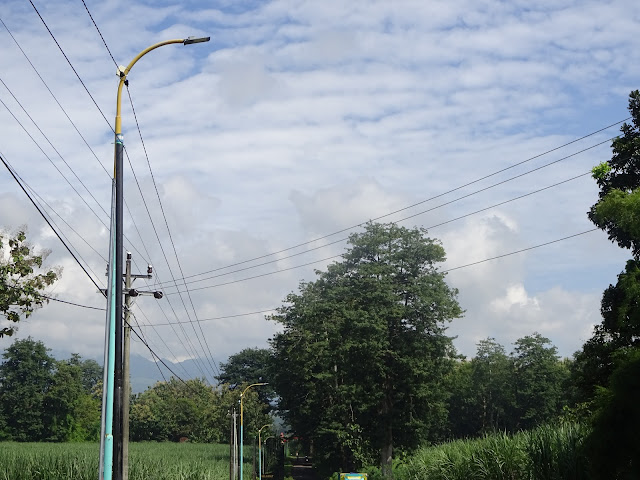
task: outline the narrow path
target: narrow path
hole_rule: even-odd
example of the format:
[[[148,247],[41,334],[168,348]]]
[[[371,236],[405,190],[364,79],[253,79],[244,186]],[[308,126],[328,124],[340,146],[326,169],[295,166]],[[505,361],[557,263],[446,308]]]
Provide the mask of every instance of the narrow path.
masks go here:
[[[305,458],[299,458],[293,460],[293,470],[292,475],[295,480],[319,480],[319,478],[313,467],[310,458],[309,462],[305,462]]]

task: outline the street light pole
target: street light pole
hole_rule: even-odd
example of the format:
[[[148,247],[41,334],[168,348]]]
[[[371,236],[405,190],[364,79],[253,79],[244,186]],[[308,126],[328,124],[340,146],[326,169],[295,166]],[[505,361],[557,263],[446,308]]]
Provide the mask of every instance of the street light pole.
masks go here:
[[[123,230],[123,138],[121,126],[121,99],[123,87],[127,81],[127,75],[135,63],[146,54],[159,47],[170,44],[181,43],[185,45],[210,41],[210,37],[189,37],[185,39],[174,39],[157,43],[143,50],[125,67],[120,66],[117,73],[120,79],[117,91],[115,127],[114,168],[115,208],[115,222],[112,218],[113,235],[115,242],[115,247],[109,260],[109,265],[115,278],[115,285],[114,292],[109,292],[108,299],[115,297],[115,318],[111,317],[115,327],[114,354],[115,358],[114,370],[112,382],[114,399],[113,404],[113,432],[114,444],[113,479],[122,480],[123,463],[122,446],[123,386],[123,242],[124,235]],[[111,476],[106,474],[107,467],[105,464],[105,480]]]
[[[243,480],[243,399],[244,395],[251,387],[268,385],[268,383],[257,383],[247,386],[243,391],[240,396],[240,480]]]
[[[262,480],[262,457],[261,438],[261,431],[265,428],[271,425],[272,424],[266,424],[259,429],[258,441],[259,457],[259,480]]]

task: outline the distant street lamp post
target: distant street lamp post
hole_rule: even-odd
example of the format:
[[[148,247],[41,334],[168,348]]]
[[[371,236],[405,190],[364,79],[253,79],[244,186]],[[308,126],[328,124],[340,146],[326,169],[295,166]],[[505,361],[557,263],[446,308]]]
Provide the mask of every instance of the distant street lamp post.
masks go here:
[[[164,45],[181,43],[185,45],[210,41],[210,37],[189,37],[185,39],[174,39],[157,43],[143,50],[125,67],[120,66],[117,73],[120,79],[117,91],[117,99],[115,125],[115,133],[113,195],[114,208],[112,209],[109,268],[109,280],[107,301],[108,305],[107,312],[110,329],[108,391],[104,397],[106,409],[105,430],[103,434],[100,460],[101,478],[111,480],[112,476],[117,480],[122,480],[123,468],[122,443],[123,367],[123,203],[123,137],[121,127],[121,99],[123,86],[127,81],[127,75],[135,63],[142,57],[151,51]]]
[[[268,385],[268,383],[257,383],[247,386],[243,391],[240,396],[240,480],[243,480],[243,398],[245,394],[251,387]]]
[[[262,426],[259,430],[258,440],[259,458],[259,480],[263,479],[262,478],[262,458],[261,437],[261,431],[265,428],[271,425],[272,424],[267,424]]]

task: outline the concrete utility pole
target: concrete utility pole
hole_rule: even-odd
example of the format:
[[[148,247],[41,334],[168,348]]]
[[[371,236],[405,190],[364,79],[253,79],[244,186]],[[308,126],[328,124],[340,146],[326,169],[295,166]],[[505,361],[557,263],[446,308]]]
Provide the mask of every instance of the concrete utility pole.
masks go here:
[[[111,279],[115,278],[115,285],[110,284],[107,292],[109,336],[109,364],[113,361],[113,371],[109,365],[109,385],[113,385],[111,407],[102,406],[109,410],[110,422],[108,437],[113,440],[104,444],[105,452],[101,451],[100,470],[99,475],[107,480],[123,480],[123,402],[124,396],[123,307],[123,252],[124,248],[123,211],[124,200],[123,187],[123,164],[124,140],[122,132],[121,101],[123,86],[128,83],[127,76],[134,65],[145,55],[156,48],[171,44],[181,43],[185,45],[208,42],[211,37],[190,37],[182,39],[175,39],[159,42],[141,51],[126,67],[117,66],[117,74],[120,78],[117,91],[116,104],[114,155],[114,166],[111,232],[109,262]],[[115,336],[111,336],[111,331],[115,329]]]
[[[233,476],[232,480],[237,479],[238,475],[238,447],[237,424],[237,414],[234,406],[233,413],[233,442],[234,446],[233,459],[234,468],[233,469]]]
[[[234,480],[234,466],[233,461],[234,457],[233,452],[234,454],[234,444],[233,440],[234,434],[234,419],[232,415],[232,411],[229,412],[230,422],[230,428],[229,432],[230,434],[229,467],[229,480]],[[235,414],[235,410],[233,410],[233,414]]]
[[[131,275],[131,260],[132,256],[131,252],[127,252],[126,258],[125,281],[125,300],[124,323],[123,362],[123,394],[122,405],[123,409],[122,420],[122,480],[128,480],[128,459],[129,429],[130,397],[131,393],[130,376],[130,337],[131,333],[130,320],[130,316],[131,298],[144,294],[152,295],[157,299],[162,299],[162,292],[157,291],[153,292],[139,291],[132,288],[133,281],[138,278],[152,279],[152,265],[147,266],[147,274]]]

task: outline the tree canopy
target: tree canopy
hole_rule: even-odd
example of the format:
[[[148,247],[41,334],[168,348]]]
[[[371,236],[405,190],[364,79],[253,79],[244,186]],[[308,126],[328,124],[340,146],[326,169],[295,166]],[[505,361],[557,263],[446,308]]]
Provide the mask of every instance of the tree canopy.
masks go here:
[[[29,317],[35,309],[42,306],[47,300],[42,294],[43,290],[54,283],[58,279],[60,271],[49,270],[44,273],[36,273],[35,270],[41,268],[49,252],[35,253],[26,240],[26,235],[24,231],[20,231],[12,236],[0,233],[0,314],[8,323],[7,327],[0,325],[0,339],[4,336],[11,336],[22,317]]]
[[[640,218],[637,213],[640,209],[640,130],[640,91],[636,90],[630,93],[628,108],[631,115],[631,124],[624,123],[621,129],[622,134],[612,142],[613,157],[607,162],[595,168],[593,172],[600,191],[598,201],[593,205],[588,213],[589,218],[594,224],[608,233],[610,239],[615,242],[622,248],[630,249],[635,259],[639,259],[640,251]]]
[[[22,340],[17,340],[7,348],[3,355],[4,361],[0,366],[0,439],[19,441],[98,441],[100,426],[100,401],[101,393],[96,384],[91,387],[83,383],[83,378],[90,375],[89,371],[93,366],[93,361],[86,363],[77,355],[68,360],[58,361],[49,355],[48,350],[42,342],[29,338]]]
[[[621,127],[622,135],[613,141],[611,159],[593,169],[593,175],[600,189],[598,201],[592,206],[588,214],[592,222],[607,233],[621,248],[631,249],[632,259],[628,260],[615,285],[611,285],[604,291],[601,304],[602,322],[596,326],[593,336],[575,356],[576,360],[573,370],[574,382],[578,387],[580,398],[587,406],[594,407],[593,430],[589,440],[591,457],[595,466],[595,478],[636,478],[640,471],[636,438],[640,410],[640,391],[637,379],[640,366],[640,217],[640,116],[640,92],[636,90],[629,95],[629,106],[632,122]]]
[[[228,362],[220,364],[220,375],[215,378],[221,383],[227,385],[231,388],[236,388],[240,385],[266,382],[270,383],[270,371],[271,353],[269,349],[251,348],[246,348],[241,351],[230,356]],[[272,385],[269,384],[256,390],[261,402],[267,405],[273,400],[275,394]]]
[[[463,314],[456,300],[457,290],[448,286],[436,265],[445,259],[444,248],[423,229],[409,229],[392,224],[369,223],[362,233],[350,235],[348,248],[341,261],[330,265],[326,272],[317,272],[317,281],[300,284],[300,292],[289,294],[285,303],[271,319],[281,324],[285,330],[271,339],[275,365],[279,365],[273,378],[283,414],[295,432],[314,445],[317,459],[330,470],[355,468],[372,459],[376,450],[384,473],[389,473],[394,446],[412,448],[424,440],[441,438],[446,417],[445,377],[452,367],[455,354],[450,338],[445,335],[447,322]]]

